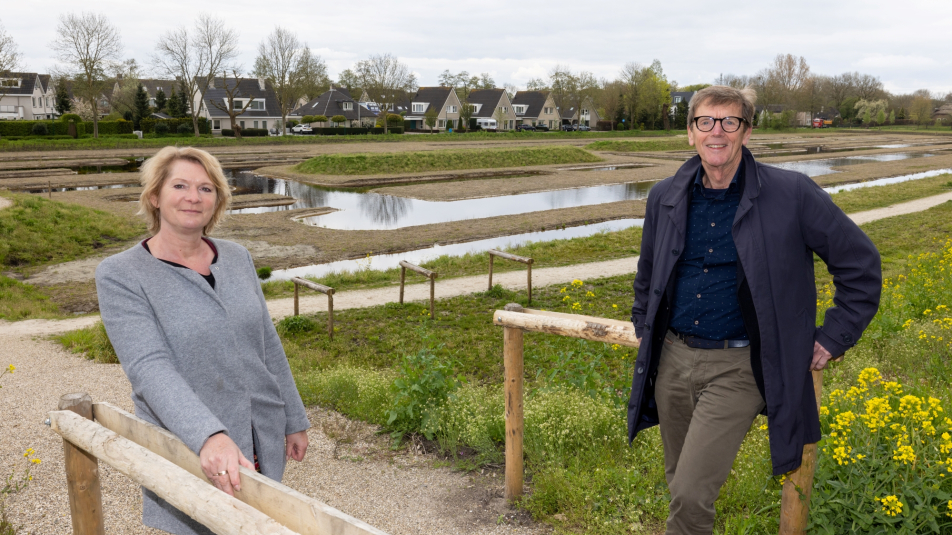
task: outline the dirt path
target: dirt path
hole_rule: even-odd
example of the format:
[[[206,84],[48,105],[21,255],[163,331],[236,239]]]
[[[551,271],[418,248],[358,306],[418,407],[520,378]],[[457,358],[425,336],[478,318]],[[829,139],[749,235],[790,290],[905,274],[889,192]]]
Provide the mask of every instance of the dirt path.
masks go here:
[[[467,474],[434,467],[435,456],[423,454],[418,450],[390,452],[386,439],[369,426],[347,420],[329,411],[313,408],[308,412],[313,426],[309,432],[310,447],[304,463],[290,463],[284,480],[287,485],[394,535],[414,535],[420,533],[476,534],[514,534],[527,535],[549,532],[547,527],[533,524],[524,514],[510,511],[502,498],[502,474]],[[23,526],[24,533],[69,534],[71,530],[61,438],[43,424],[47,411],[55,409],[61,394],[86,391],[96,401],[107,401],[131,412],[131,387],[119,365],[98,364],[69,353],[53,342],[0,334],[3,351],[0,363],[17,367],[15,374],[4,376],[0,399],[0,465],[5,471],[18,464],[23,467],[23,452],[32,447],[42,462],[34,468],[32,485],[8,501],[8,513],[14,524]],[[135,483],[100,462],[106,530],[109,534],[157,534],[161,532],[141,526],[141,496]],[[508,519],[496,524],[502,514]]]
[[[932,196],[913,200],[886,207],[850,214],[850,218],[859,225],[885,218],[908,214],[926,210],[952,200],[952,192]]]

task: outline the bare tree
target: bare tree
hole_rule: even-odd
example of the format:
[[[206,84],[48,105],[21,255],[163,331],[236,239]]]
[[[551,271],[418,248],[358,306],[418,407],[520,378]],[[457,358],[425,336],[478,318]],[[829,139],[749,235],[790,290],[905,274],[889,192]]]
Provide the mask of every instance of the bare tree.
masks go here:
[[[314,85],[309,78],[316,75],[326,78],[326,66],[319,56],[313,56],[306,43],[301,43],[295,34],[279,26],[259,44],[254,71],[256,77],[271,81],[282,119],[282,132],[286,135],[287,125],[287,116],[299,103],[300,99],[306,95],[309,89],[314,92]]]
[[[539,78],[532,78],[527,83],[527,91],[548,91],[549,87],[543,79]]]
[[[853,95],[855,91],[855,84],[852,73],[847,72],[839,75],[832,76],[826,79],[826,84],[830,105],[837,107],[847,98]]]
[[[510,100],[515,96],[516,92],[518,92],[518,88],[514,84],[510,83],[504,83],[503,86]]]
[[[138,88],[140,76],[140,70],[136,60],[130,59],[113,64],[113,77],[108,82],[113,86],[105,91],[105,97],[112,111],[121,113],[125,111],[132,111],[134,108],[134,101],[136,92]]]
[[[854,80],[857,96],[864,100],[870,100],[880,97],[883,93],[883,85],[877,76],[855,72],[852,75]]]
[[[188,101],[195,136],[200,136],[199,119],[206,92],[214,83],[215,76],[222,71],[224,66],[237,55],[238,34],[234,29],[226,28],[223,20],[214,18],[205,12],[198,16],[192,31],[184,26],[168,31],[161,36],[155,47],[155,54],[152,59],[155,68],[164,75],[178,79],[188,94],[181,96]]]
[[[629,128],[634,128],[635,122],[635,114],[638,107],[641,84],[643,76],[644,66],[634,62],[629,62],[624,65],[619,74],[619,80],[622,85],[622,92],[624,104],[628,113]]]
[[[569,104],[571,104],[578,116],[578,125],[583,125],[582,108],[587,102],[590,106],[594,104],[594,99],[597,94],[599,89],[597,81],[592,73],[583,71],[576,74],[567,71],[567,76],[565,81],[566,91],[566,98]]]
[[[623,100],[624,84],[619,80],[608,81],[601,80],[601,89],[597,101],[598,105],[605,111],[604,116],[611,120],[612,130],[615,128],[615,119],[619,113],[623,108]]]
[[[558,63],[549,73],[549,81],[551,89],[551,93],[554,101],[559,108],[567,105],[568,89],[569,78],[571,74],[569,67]]]
[[[721,74],[715,81],[715,85],[723,85],[738,89],[742,89],[751,84],[751,78],[747,75],[736,75],[728,73],[730,74]]]
[[[18,48],[16,43],[0,23],[0,99],[4,96],[9,86],[4,77],[21,68],[22,56]]]
[[[394,56],[389,54],[374,55],[357,63],[355,70],[361,86],[369,95],[371,100],[379,103],[385,134],[388,128],[387,114],[401,98],[417,89],[416,78],[407,65],[401,62]]]
[[[80,14],[71,13],[60,16],[57,32],[58,38],[49,45],[57,53],[57,59],[65,65],[65,70],[72,73],[74,94],[89,103],[93,117],[93,136],[98,139],[99,103],[109,83],[106,74],[121,55],[123,49],[119,29],[108,21],[106,15],[84,12]]]
[[[209,98],[209,103],[218,109],[225,112],[229,116],[231,128],[233,130],[235,138],[241,139],[241,128],[237,127],[237,117],[246,111],[251,105],[254,99],[249,97],[245,103],[239,107],[235,107],[235,98],[241,97],[240,84],[242,75],[241,71],[241,67],[237,66],[223,69],[222,74],[222,89],[225,93],[225,97],[221,103],[213,99]],[[232,73],[229,79],[229,69]]]

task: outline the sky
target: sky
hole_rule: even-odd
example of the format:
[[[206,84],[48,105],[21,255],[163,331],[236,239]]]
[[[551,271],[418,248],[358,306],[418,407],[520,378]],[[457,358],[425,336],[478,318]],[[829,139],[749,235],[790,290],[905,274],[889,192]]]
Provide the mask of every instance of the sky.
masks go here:
[[[135,58],[149,75],[150,61],[157,39],[169,29],[192,24],[198,12],[207,12],[239,31],[241,39],[239,62],[248,70],[253,65],[258,43],[278,25],[292,31],[326,62],[332,79],[355,62],[375,54],[392,53],[411,68],[421,86],[436,85],[441,71],[489,72],[498,85],[509,83],[522,88],[531,78],[545,78],[555,64],[564,64],[574,71],[589,71],[599,78],[613,79],[628,61],[647,65],[659,59],[667,77],[679,84],[710,83],[722,73],[751,75],[768,66],[777,54],[804,56],[814,73],[829,75],[857,71],[878,76],[888,91],[901,94],[923,88],[943,95],[952,89],[952,2],[945,0],[861,0],[772,0],[717,2],[694,0],[671,2],[631,0],[522,0],[467,2],[365,0],[351,4],[347,2],[272,0],[266,1],[151,0],[141,3],[124,0],[46,0],[41,7],[27,2],[4,2],[0,22],[17,43],[29,72],[49,72],[57,63],[49,44],[55,40],[58,17],[66,12],[86,10],[104,14],[122,31],[125,58]]]

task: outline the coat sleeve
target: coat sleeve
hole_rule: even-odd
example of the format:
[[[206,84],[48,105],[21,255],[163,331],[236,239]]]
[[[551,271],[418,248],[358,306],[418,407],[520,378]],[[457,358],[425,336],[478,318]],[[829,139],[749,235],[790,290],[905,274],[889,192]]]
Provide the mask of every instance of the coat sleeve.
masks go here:
[[[638,339],[643,337],[646,320],[650,286],[651,282],[653,261],[657,206],[657,199],[661,195],[656,193],[655,195],[649,195],[643,226],[641,247],[637,270],[633,285],[635,296],[631,317]]]
[[[101,317],[109,338],[136,395],[143,399],[162,425],[178,437],[197,455],[210,435],[228,430],[189,386],[173,364],[171,351],[143,289],[130,270],[107,259],[96,269],[96,281]]]
[[[265,364],[269,371],[275,377],[281,393],[282,400],[285,404],[286,422],[285,436],[311,428],[303,402],[298,391],[281,341],[269,312],[260,284],[256,284],[256,291],[261,304],[262,316],[262,326],[264,334],[265,350]],[[254,264],[249,252],[248,259],[250,270],[254,271]]]
[[[856,343],[878,310],[882,286],[881,260],[878,250],[866,234],[833,202],[831,197],[810,179],[803,177],[797,185],[801,210],[800,218],[801,232],[806,245],[824,261],[833,278],[835,288],[834,305],[826,311],[823,325],[816,330],[815,339],[835,357],[842,355]]]

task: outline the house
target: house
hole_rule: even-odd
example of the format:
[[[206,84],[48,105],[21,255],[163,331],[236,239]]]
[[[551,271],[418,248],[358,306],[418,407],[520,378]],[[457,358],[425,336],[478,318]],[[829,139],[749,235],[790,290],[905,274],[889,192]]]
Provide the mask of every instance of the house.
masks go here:
[[[473,109],[473,118],[483,118],[496,119],[498,123],[497,130],[514,130],[518,118],[513,109],[512,104],[505,89],[499,88],[479,89],[471,91],[467,99],[468,103]],[[502,115],[502,120],[498,121]]]
[[[426,115],[431,109],[437,113],[434,128],[440,130],[457,127],[458,123],[461,104],[454,88],[448,87],[421,87],[413,97],[410,104],[410,112],[404,118],[409,129],[420,130],[428,130],[429,128],[426,124]]]
[[[242,128],[280,128],[282,117],[275,93],[269,82],[261,78],[250,78],[229,79],[215,78],[212,85],[208,88],[197,113],[211,122],[211,132],[220,133],[222,129],[231,129],[229,114],[215,104],[226,107],[228,103],[228,94],[226,90],[232,90],[237,82],[237,91],[234,95],[234,109],[242,109],[251,99],[251,103],[242,113],[237,116],[235,122]]]
[[[541,124],[553,130],[558,129],[561,123],[561,119],[558,108],[550,93],[541,91],[517,91],[512,100],[512,106],[517,119],[517,124],[524,124],[536,126]]]
[[[942,105],[937,109],[934,112],[932,116],[933,119],[941,119],[947,126],[952,120],[952,103],[947,103]]]
[[[0,76],[0,119],[11,120],[34,120],[53,119],[59,116],[55,109],[55,90],[50,75],[46,74],[13,72]]]
[[[670,92],[671,100],[669,111],[669,115],[672,116],[676,115],[678,105],[683,102],[689,105],[697,91],[685,92],[676,92]]]
[[[340,114],[346,118],[350,126],[372,126],[376,119],[376,113],[354,101],[347,89],[331,87],[331,89],[296,109],[291,115],[298,117],[323,115],[329,119]]]
[[[596,109],[593,102],[590,98],[586,98],[583,102],[580,110],[576,110],[575,106],[570,105],[566,102],[567,107],[559,110],[562,121],[562,125],[578,125],[591,126],[597,124],[601,118]]]

